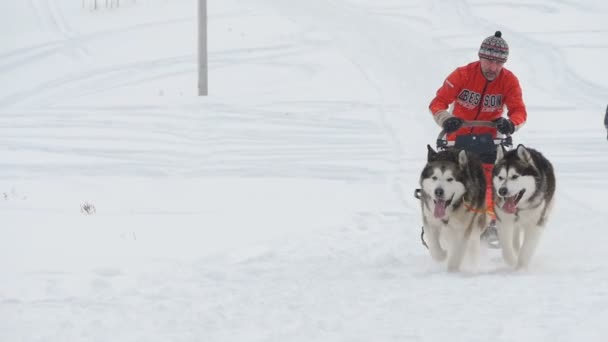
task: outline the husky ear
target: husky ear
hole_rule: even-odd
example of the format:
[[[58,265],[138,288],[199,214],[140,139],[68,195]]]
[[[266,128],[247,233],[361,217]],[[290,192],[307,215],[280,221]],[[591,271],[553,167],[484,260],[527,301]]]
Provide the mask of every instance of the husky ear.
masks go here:
[[[519,144],[517,148],[517,154],[519,159],[525,162],[530,165],[534,168],[536,168],[536,167],[530,153],[525,147],[524,145],[520,144]]]
[[[500,160],[502,160],[506,152],[506,151],[504,147],[505,146],[499,145],[497,149],[497,154],[495,162],[496,165]]]
[[[428,154],[427,155],[427,161],[432,161],[434,160],[437,153],[430,145],[427,145]]]
[[[468,165],[468,157],[465,150],[461,150],[458,155],[458,159],[460,167],[466,169]]]

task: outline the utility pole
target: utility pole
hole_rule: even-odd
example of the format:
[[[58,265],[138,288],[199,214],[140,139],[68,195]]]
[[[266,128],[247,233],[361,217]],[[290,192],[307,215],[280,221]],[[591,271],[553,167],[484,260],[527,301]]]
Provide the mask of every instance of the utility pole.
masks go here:
[[[607,106],[605,115],[604,120],[604,124],[607,131],[608,131],[608,106]]]
[[[207,7],[206,0],[198,0],[198,96],[208,96],[208,71],[207,48]]]

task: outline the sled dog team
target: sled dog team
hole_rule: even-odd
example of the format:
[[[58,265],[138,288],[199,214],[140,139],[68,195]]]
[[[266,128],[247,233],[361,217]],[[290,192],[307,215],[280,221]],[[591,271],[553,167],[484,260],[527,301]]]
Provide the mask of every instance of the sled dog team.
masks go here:
[[[427,163],[420,177],[420,189],[415,193],[422,203],[423,238],[433,259],[440,261],[447,260],[448,271],[460,271],[464,255],[478,254],[482,235],[489,225],[488,217],[492,217],[504,259],[509,266],[519,269],[527,267],[538,245],[552,207],[555,190],[555,177],[551,163],[537,151],[522,145],[508,152],[501,143],[495,153],[493,143],[491,147],[481,145],[483,135],[495,138],[499,135],[510,137],[527,122],[527,112],[518,78],[513,72],[503,67],[509,57],[509,47],[500,30],[486,37],[479,47],[477,60],[457,68],[447,76],[428,106],[435,122],[441,127],[447,141],[453,141],[455,146],[465,150],[439,145],[441,151],[435,151],[429,146]],[[465,125],[465,122],[491,122],[491,125],[475,126]]]
[[[459,271],[464,257],[469,252],[475,259],[479,253],[481,241],[481,235],[489,224],[486,212],[486,179],[480,162],[475,154],[453,148],[437,151],[428,146],[427,162],[420,176],[420,196],[422,213],[424,240],[433,259],[439,262],[447,260],[448,271]],[[527,268],[538,245],[552,208],[555,189],[555,177],[552,165],[543,155],[534,149],[521,145],[509,151],[498,145],[492,180],[494,210],[496,217],[496,228],[504,261],[508,266],[518,269]]]

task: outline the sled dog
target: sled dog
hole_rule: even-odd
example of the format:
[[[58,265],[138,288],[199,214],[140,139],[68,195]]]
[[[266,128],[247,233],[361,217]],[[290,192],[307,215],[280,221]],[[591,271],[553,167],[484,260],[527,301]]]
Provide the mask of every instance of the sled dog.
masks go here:
[[[474,257],[478,256],[480,245],[480,235],[486,226],[485,201],[486,183],[480,160],[473,154],[464,150],[450,149],[437,152],[428,144],[427,162],[420,176],[420,195],[422,214],[424,238],[433,259],[440,262],[447,259],[447,265],[448,271],[459,271],[464,256],[467,251]]]
[[[493,175],[493,187],[495,212],[497,217],[497,230],[502,250],[503,258],[508,265],[519,269],[527,267],[538,245],[544,228],[553,205],[556,182],[553,168],[550,162],[539,152],[520,144],[515,150],[507,151],[503,148],[498,148]]]

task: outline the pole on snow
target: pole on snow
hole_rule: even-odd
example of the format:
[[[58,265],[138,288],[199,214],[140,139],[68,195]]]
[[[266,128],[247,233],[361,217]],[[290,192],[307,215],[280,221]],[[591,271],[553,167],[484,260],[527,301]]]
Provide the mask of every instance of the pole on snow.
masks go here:
[[[207,48],[207,9],[206,0],[198,0],[198,96],[208,96],[208,71]]]
[[[604,120],[604,124],[607,131],[608,133],[608,106],[607,106],[605,115]]]

